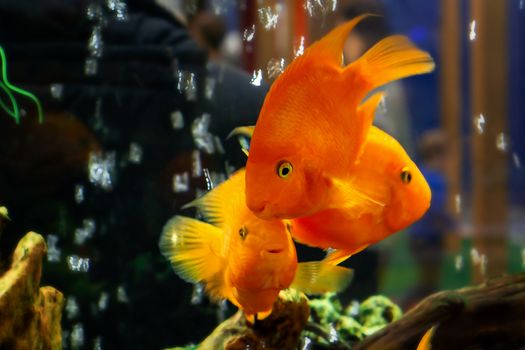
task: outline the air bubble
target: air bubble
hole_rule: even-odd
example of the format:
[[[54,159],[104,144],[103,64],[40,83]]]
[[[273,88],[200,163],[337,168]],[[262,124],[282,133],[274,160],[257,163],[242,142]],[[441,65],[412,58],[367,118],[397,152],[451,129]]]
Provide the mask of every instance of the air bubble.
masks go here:
[[[98,303],[98,307],[100,311],[102,311],[106,309],[108,305],[109,299],[109,294],[106,292],[102,292],[99,298]]]
[[[89,158],[88,166],[89,180],[94,185],[98,186],[107,191],[111,190],[113,187],[113,182],[112,178],[115,171],[116,159],[116,155],[114,151],[105,154],[101,153],[95,152],[90,153]]]
[[[502,152],[506,152],[508,148],[508,143],[507,136],[502,132],[501,132],[497,135],[496,140],[496,146],[498,150]]]
[[[299,43],[294,48],[294,57],[296,57],[300,56],[304,54],[305,44],[305,37],[301,35]]]
[[[330,324],[329,327],[329,335],[328,339],[330,343],[334,343],[338,341],[339,339],[339,338],[338,334],[336,330],[332,324]]]
[[[90,264],[90,259],[88,258],[83,258],[76,255],[70,255],[72,256],[68,256],[67,260],[68,266],[71,271],[78,272],[86,272],[89,270]]]
[[[206,183],[206,188],[208,192],[214,188],[214,183],[211,177],[209,170],[206,168],[203,170],[204,174]]]
[[[129,299],[126,291],[123,286],[118,286],[117,291],[117,301],[121,303],[128,303],[129,301]]]
[[[125,2],[120,0],[107,0],[107,5],[108,9],[114,13],[115,17],[118,21],[124,21],[128,19],[128,11],[127,6]]]
[[[75,202],[78,204],[82,203],[84,200],[85,199],[84,194],[84,186],[80,185],[76,185],[74,190],[74,194]]]
[[[82,323],[78,323],[73,326],[72,332],[71,330],[70,340],[71,348],[74,349],[78,349],[84,346],[84,329]]]
[[[99,21],[102,19],[103,15],[103,11],[99,3],[91,3],[87,8],[86,14],[89,21]]]
[[[516,168],[520,169],[521,167],[521,162],[519,157],[517,153],[513,153],[512,156],[513,161]]]
[[[196,100],[197,94],[196,82],[194,73],[186,71],[178,71],[177,78],[178,82],[177,83],[177,87],[178,91],[185,94],[186,98],[190,101]]]
[[[213,154],[215,151],[215,147],[212,135],[208,131],[211,121],[211,115],[207,113],[203,113],[201,117],[195,118],[195,119],[192,125],[192,134],[195,144],[198,149],[202,150],[208,154]]]
[[[95,58],[90,57],[86,59],[84,69],[84,74],[87,76],[93,76],[97,74],[98,70],[98,60]]]
[[[197,178],[201,176],[202,174],[202,168],[200,152],[198,150],[194,150],[192,153],[192,177]]]
[[[174,174],[173,179],[173,191],[176,193],[186,192],[189,191],[190,184],[189,183],[189,176],[188,172],[183,172],[185,173],[178,174]]]
[[[137,143],[133,142],[131,144],[130,142],[129,155],[129,162],[135,164],[140,164],[142,160],[143,155],[143,151],[141,146]]]
[[[258,11],[259,19],[261,23],[267,31],[276,28],[277,23],[279,16],[277,6],[275,10],[274,10],[269,6],[268,6],[257,10]]]
[[[255,86],[260,86],[262,81],[262,73],[261,69],[254,71],[253,74],[252,78],[250,82],[250,83]]]
[[[482,114],[480,114],[474,118],[474,125],[476,129],[476,130],[480,135],[484,133],[484,129],[486,121],[484,115]]]
[[[306,0],[305,7],[310,17],[311,16],[325,15],[330,12],[334,12],[337,7],[337,0]]]
[[[269,78],[269,79],[273,79],[280,75],[284,70],[284,67],[285,63],[284,58],[279,59],[271,58],[268,63],[267,66],[267,74]]]
[[[55,83],[50,85],[50,91],[51,97],[57,100],[63,99],[62,98],[63,96],[64,86],[63,84],[59,84]]]
[[[303,343],[302,350],[311,350],[312,345],[312,341],[309,337],[305,337]]]
[[[244,29],[243,36],[243,40],[247,42],[251,42],[253,40],[255,33],[255,25],[254,23],[251,27]]]
[[[463,268],[463,256],[459,254],[455,256],[454,261],[454,265],[456,270],[459,271]]]
[[[57,248],[58,238],[56,235],[51,234],[49,235],[48,235],[46,240],[47,242],[47,258],[48,262],[59,262],[61,258],[61,250]]]
[[[99,25],[95,25],[93,28],[92,32],[89,39],[88,40],[88,50],[91,57],[98,58],[102,57],[103,50],[102,31],[102,27]]]
[[[177,110],[171,113],[171,119],[172,127],[176,130],[182,129],[184,126],[184,118],[182,112]]]
[[[66,315],[68,319],[72,319],[76,318],[79,314],[79,309],[78,304],[75,297],[71,296],[73,297],[68,297],[67,300],[65,307]]]
[[[471,260],[474,266],[479,264],[481,260],[480,255],[477,249],[476,248],[472,248],[470,251]]]
[[[198,305],[202,303],[204,295],[204,288],[202,284],[198,283],[197,283],[193,285],[193,290],[191,298],[191,304],[194,305]]]
[[[84,220],[83,221],[83,226],[79,228],[76,229],[74,233],[74,243],[78,245],[82,245],[88,239],[92,237],[95,231],[96,227],[95,221],[91,219],[86,219]]]
[[[477,36],[476,29],[476,20],[472,20],[469,27],[469,39],[470,41],[474,41],[475,40]]]

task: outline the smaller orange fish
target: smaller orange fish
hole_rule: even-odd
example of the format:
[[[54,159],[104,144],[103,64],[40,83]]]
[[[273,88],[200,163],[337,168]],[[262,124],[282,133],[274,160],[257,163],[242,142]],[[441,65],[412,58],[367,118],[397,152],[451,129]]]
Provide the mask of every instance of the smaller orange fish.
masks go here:
[[[293,287],[305,292],[314,294],[340,290],[346,287],[351,280],[352,270],[320,262],[298,263],[295,248],[286,223],[280,220],[263,220],[258,218],[248,210],[245,204],[244,169],[232,175],[232,177],[202,197],[189,204],[199,208],[210,224],[187,217],[175,216],[165,225],[160,242],[160,248],[163,255],[170,260],[176,273],[185,280],[192,283],[204,283],[206,291],[212,300],[227,299],[244,311],[247,320],[263,319],[271,313],[273,304],[281,290]]]

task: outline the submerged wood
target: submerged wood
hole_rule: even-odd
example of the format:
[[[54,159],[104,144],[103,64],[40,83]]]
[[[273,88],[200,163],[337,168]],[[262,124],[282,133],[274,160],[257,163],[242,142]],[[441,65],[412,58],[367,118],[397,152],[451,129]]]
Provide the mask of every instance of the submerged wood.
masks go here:
[[[432,339],[432,350],[445,349],[518,349],[523,348],[525,341],[525,273],[492,279],[478,286],[451,291],[443,291],[430,296],[425,299],[398,321],[394,322],[356,345],[353,349],[416,349],[417,345],[425,332],[433,326],[437,326]]]

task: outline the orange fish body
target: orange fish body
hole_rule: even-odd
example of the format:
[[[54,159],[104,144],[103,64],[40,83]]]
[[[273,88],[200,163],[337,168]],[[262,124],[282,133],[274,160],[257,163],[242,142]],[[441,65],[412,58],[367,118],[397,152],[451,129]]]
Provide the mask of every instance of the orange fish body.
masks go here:
[[[280,291],[291,286],[292,282],[305,291],[322,292],[325,288],[339,290],[348,284],[351,271],[341,267],[325,267],[320,262],[298,264],[295,247],[291,238],[288,225],[280,220],[261,220],[249,211],[245,204],[244,171],[239,171],[225,182],[191,204],[198,207],[210,223],[179,216],[172,218],[165,226],[160,242],[161,251],[171,262],[177,274],[186,281],[194,283],[203,283],[207,292],[212,300],[227,299],[244,311],[249,320],[262,319],[271,313],[272,307]],[[311,274],[322,270],[321,278],[313,278]]]
[[[341,67],[342,49],[347,35],[364,16],[360,16],[336,28],[323,38],[309,47],[304,54],[293,61],[275,82],[267,95],[254,130],[246,170],[246,204],[258,217],[266,219],[290,219],[311,215],[335,205],[334,179],[343,180],[351,176],[363,152],[363,146],[371,126],[375,110],[382,97],[382,93],[375,93],[363,103],[363,99],[374,89],[396,79],[432,71],[434,64],[428,54],[416,48],[403,36],[393,36],[383,39],[369,50],[358,60],[345,67]],[[353,188],[355,194],[362,189]]]
[[[363,199],[354,201],[350,198],[345,200],[340,198],[339,202],[348,203],[340,207],[333,207],[318,212],[312,215],[291,220],[293,229],[292,234],[294,238],[303,243],[322,248],[332,248],[340,250],[339,256],[347,257],[363,249],[370,244],[377,242],[413,223],[424,214],[430,205],[431,191],[424,177],[417,167],[396,140],[376,127],[372,127],[364,146],[363,153],[359,161],[353,169],[349,183],[341,183],[344,193],[344,186],[359,188]]]

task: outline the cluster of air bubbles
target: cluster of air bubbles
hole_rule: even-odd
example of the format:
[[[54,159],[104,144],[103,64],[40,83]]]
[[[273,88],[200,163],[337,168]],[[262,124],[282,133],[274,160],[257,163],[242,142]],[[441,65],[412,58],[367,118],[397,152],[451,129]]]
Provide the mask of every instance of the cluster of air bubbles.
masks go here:
[[[208,130],[211,122],[211,115],[207,113],[203,113],[201,116],[194,119],[191,129],[194,142],[197,148],[203,151],[208,154],[213,154],[215,151],[215,146],[213,136]]]
[[[190,101],[195,101],[197,96],[197,91],[195,74],[193,72],[178,70],[176,75],[177,79],[177,89],[180,93],[185,94],[186,98]]]
[[[98,59],[103,55],[104,44],[102,38],[102,32],[104,23],[104,14],[101,5],[97,3],[91,3],[87,9],[87,18],[94,23],[87,45],[88,55],[85,62],[84,69],[84,74],[88,76],[96,75],[98,71]]]
[[[214,188],[214,183],[211,177],[209,170],[206,167],[203,171],[204,173],[206,184],[206,190],[209,191]]]
[[[77,184],[79,185],[75,185],[74,192],[74,198],[76,203],[79,204],[83,202],[85,198],[84,187],[83,185]]]
[[[98,303],[98,307],[100,311],[102,311],[106,309],[109,301],[109,294],[106,292],[102,292],[99,298]]]
[[[456,270],[459,271],[463,268],[464,263],[463,260],[463,256],[460,254],[459,254],[455,256],[454,261],[454,265]]]
[[[335,328],[331,323],[329,326],[329,328],[328,339],[330,343],[334,343],[338,341],[339,339],[339,337],[336,329]]]
[[[52,98],[58,100],[62,99],[63,95],[64,88],[63,84],[62,84],[55,83],[50,85],[50,93]]]
[[[519,157],[517,153],[514,152],[512,155],[512,157],[515,167],[519,169],[521,168],[521,162]]]
[[[305,37],[303,36],[301,36],[299,42],[294,45],[294,57],[298,57],[304,54],[305,44]]]
[[[84,219],[83,222],[83,226],[75,229],[74,234],[74,243],[78,245],[82,245],[88,239],[92,237],[94,233],[96,228],[95,221],[91,219]]]
[[[61,256],[61,252],[59,248],[57,246],[58,241],[58,237],[55,235],[51,234],[49,235],[48,235],[46,240],[47,242],[47,258],[48,262],[56,262],[60,261]]]
[[[117,289],[117,301],[121,303],[128,303],[129,301],[129,299],[126,291],[123,286],[119,285]]]
[[[128,158],[130,163],[136,164],[140,164],[142,160],[143,154],[143,150],[140,144],[139,144],[135,142],[131,142],[130,145]]]
[[[310,350],[312,346],[312,342],[310,338],[309,337],[305,337],[303,341],[302,350]]]
[[[279,59],[271,58],[268,63],[267,66],[267,74],[269,79],[273,79],[280,75],[284,70],[285,66],[285,62],[284,58]]]
[[[93,184],[102,188],[107,191],[111,190],[113,187],[113,179],[115,170],[116,162],[116,153],[113,151],[105,154],[97,152],[91,152],[89,155],[88,167],[89,181]]]
[[[217,315],[217,317],[218,323],[222,323],[225,319],[225,317],[227,309],[227,304],[226,300],[222,300],[218,302]]]
[[[182,173],[178,173],[174,174],[172,187],[174,192],[177,193],[185,192],[189,191],[190,185],[190,179],[189,174],[188,172],[184,172]]]
[[[461,195],[459,193],[454,195],[454,205],[456,213],[458,213],[458,215],[461,211]]]
[[[99,336],[98,336],[94,339],[93,344],[93,350],[102,350],[102,338]]]
[[[192,153],[192,177],[197,178],[201,176],[202,174],[202,165],[200,151],[196,150],[195,149]]]
[[[73,328],[70,335],[70,340],[71,348],[74,349],[78,349],[83,347],[84,343],[84,329],[82,324],[80,323],[76,323],[73,327]]]
[[[65,307],[66,315],[68,319],[72,319],[76,318],[79,314],[79,309],[78,304],[75,297],[72,296],[67,298],[66,306]]]
[[[248,28],[245,28],[243,32],[243,40],[247,42],[251,42],[253,39],[255,35],[255,24],[252,24],[252,26]]]
[[[90,56],[94,58],[98,58],[102,57],[103,51],[104,45],[103,47],[102,34],[102,27],[99,23],[93,27],[93,28],[90,36],[88,40],[88,49]]]
[[[71,255],[67,257],[67,261],[68,267],[71,271],[78,272],[85,272],[89,271],[90,263],[90,259],[88,258],[83,258],[76,255]]]
[[[337,0],[306,0],[305,4],[305,8],[310,16],[325,15],[336,10],[337,6]]]
[[[496,138],[496,146],[498,150],[502,152],[506,152],[508,149],[508,142],[507,137],[503,132],[499,132]]]
[[[107,0],[107,4],[106,4],[109,10],[113,13],[115,18],[119,21],[124,21],[128,19],[128,11],[127,6],[125,2],[121,0]]]
[[[476,29],[476,20],[472,20],[470,23],[469,28],[469,39],[470,41],[474,41],[475,40],[477,36]]]
[[[202,284],[201,283],[197,283],[193,285],[193,290],[191,298],[191,304],[194,305],[198,305],[202,303],[204,295],[204,288]]]
[[[208,77],[207,76],[205,83],[205,90],[204,92],[206,99],[211,100],[213,97],[214,92],[216,83],[216,81],[214,78]]]
[[[272,7],[268,6],[263,8],[258,9],[258,13],[259,19],[264,28],[268,31],[268,30],[276,28],[277,23],[278,21],[280,10],[281,9],[280,4],[277,4],[273,10]]]
[[[182,112],[178,110],[174,111],[173,111],[170,116],[172,127],[176,130],[182,129],[184,126],[184,118]]]
[[[474,117],[474,121],[473,122],[476,129],[476,130],[480,135],[484,133],[484,131],[486,120],[483,114],[479,114],[478,116]]]
[[[103,10],[99,3],[94,2],[88,5],[86,14],[89,21],[90,20],[91,21],[102,22],[103,18]]]
[[[260,86],[262,81],[262,70],[260,69],[255,71],[254,70],[252,78],[250,81],[251,84],[255,86]]]

